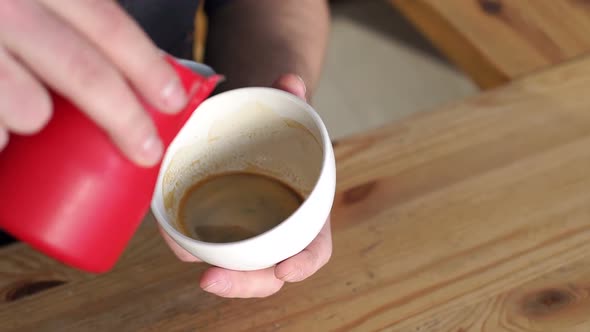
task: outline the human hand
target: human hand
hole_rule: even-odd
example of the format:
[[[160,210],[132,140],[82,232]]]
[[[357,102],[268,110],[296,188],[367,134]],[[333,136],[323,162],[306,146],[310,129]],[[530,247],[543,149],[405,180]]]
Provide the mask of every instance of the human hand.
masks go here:
[[[332,251],[332,243],[330,223],[329,218],[318,235],[307,248],[273,267],[256,271],[236,271],[228,270],[218,267],[212,267],[206,270],[201,277],[200,286],[206,291],[222,297],[235,298],[248,298],[269,296],[279,291],[285,282],[296,282],[301,281],[312,275],[329,261]],[[306,88],[302,80],[296,75],[288,74],[280,77],[273,86],[291,93],[306,100]],[[186,262],[199,262],[200,260],[182,248],[160,228],[162,236],[179,259]]]
[[[0,5],[0,151],[7,144],[10,132],[21,134],[32,134],[41,130],[50,119],[52,112],[51,99],[47,89],[51,88],[73,102],[91,119],[107,133],[124,154],[139,165],[154,166],[160,159],[164,149],[155,127],[133,91],[137,91],[147,101],[163,111],[172,113],[181,110],[188,100],[174,70],[165,60],[162,54],[141,30],[113,0],[1,0]]]

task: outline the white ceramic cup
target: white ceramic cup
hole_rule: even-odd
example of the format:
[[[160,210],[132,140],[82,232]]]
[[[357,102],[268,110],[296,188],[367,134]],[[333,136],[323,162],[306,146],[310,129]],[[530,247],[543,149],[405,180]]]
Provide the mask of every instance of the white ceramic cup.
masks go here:
[[[328,218],[334,198],[336,175],[334,155],[330,139],[324,124],[312,107],[300,99],[286,92],[270,88],[244,88],[226,92],[210,98],[199,106],[167,150],[160,171],[151,205],[153,214],[166,233],[183,248],[205,262],[228,269],[245,271],[267,268],[300,252],[316,237]],[[270,230],[249,239],[227,243],[207,243],[186,236],[179,231],[176,223],[180,200],[188,189],[200,181],[212,175],[236,171],[249,171],[277,178],[296,190],[305,197],[305,201],[292,215]]]

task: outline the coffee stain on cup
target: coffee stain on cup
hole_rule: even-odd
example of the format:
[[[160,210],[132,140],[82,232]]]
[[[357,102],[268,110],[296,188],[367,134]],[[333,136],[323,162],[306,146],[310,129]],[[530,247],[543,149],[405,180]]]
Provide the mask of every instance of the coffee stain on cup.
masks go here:
[[[245,104],[230,114],[221,116],[210,123],[199,122],[187,123],[186,142],[182,142],[167,165],[162,181],[162,192],[164,207],[172,225],[179,229],[176,219],[181,199],[191,186],[207,177],[226,172],[244,171],[269,176],[280,179],[299,192],[304,197],[308,197],[314,187],[321,170],[323,150],[319,138],[304,124],[313,125],[314,121],[308,114],[301,114],[301,122],[282,116],[260,101],[254,101]],[[312,164],[309,160],[317,161]]]
[[[298,129],[304,132],[308,135],[313,138],[318,145],[318,146],[322,146],[321,145],[319,141],[316,137],[309,129],[299,122],[296,121],[288,118],[283,118],[284,123],[289,127],[291,128]]]

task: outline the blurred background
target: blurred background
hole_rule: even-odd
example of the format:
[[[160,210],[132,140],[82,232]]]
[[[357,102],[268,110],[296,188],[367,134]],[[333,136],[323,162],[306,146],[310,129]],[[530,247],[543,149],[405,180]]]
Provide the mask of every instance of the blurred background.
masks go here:
[[[427,111],[440,104],[474,94],[478,89],[472,81],[445,59],[406,18],[401,15],[387,0],[339,0],[331,2],[332,14],[332,29],[330,43],[320,87],[312,102],[325,121],[331,134],[335,139],[394,121],[416,112]]]

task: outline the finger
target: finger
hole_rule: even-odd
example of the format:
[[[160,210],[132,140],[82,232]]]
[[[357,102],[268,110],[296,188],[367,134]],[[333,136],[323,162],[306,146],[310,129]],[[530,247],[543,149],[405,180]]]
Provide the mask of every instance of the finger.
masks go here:
[[[159,231],[166,243],[177,257],[179,259],[184,262],[200,262],[201,260],[194,256],[179,245],[161,228],[163,227],[158,226]]]
[[[284,282],[275,278],[274,273],[274,268],[268,268],[263,270],[251,271],[236,271],[228,270],[217,267],[212,267],[206,271],[201,278],[200,283],[201,288],[206,291],[222,297],[233,298],[257,298],[270,296],[280,290]]]
[[[275,81],[273,87],[280,89],[293,94],[299,97],[304,100],[307,100],[306,95],[307,89],[306,91],[306,86],[303,80],[300,76],[293,74],[284,74]]]
[[[51,100],[45,89],[34,78],[30,73],[0,46],[0,121],[5,128],[16,133],[23,134],[32,134],[38,132],[49,121],[51,114]]]
[[[7,130],[0,124],[0,153],[5,148],[8,143],[9,139],[9,134]]]
[[[149,166],[155,165],[160,159],[163,152],[163,146],[152,122],[122,76],[93,45],[36,2],[25,0],[21,1],[0,1],[0,39],[11,53],[17,57],[48,85],[80,107],[90,118],[106,131],[126,155],[140,165]]]
[[[59,16],[72,25],[99,47],[141,94],[152,104],[165,111],[172,112],[179,111],[186,105],[187,97],[176,72],[172,68],[164,59],[161,52],[134,21],[127,15],[117,3],[113,1],[79,0],[75,1],[67,0],[43,0],[42,2]]]
[[[329,261],[332,253],[332,242],[330,220],[328,220],[318,235],[308,247],[298,254],[282,262],[275,267],[275,274],[278,279],[289,282],[296,282],[304,280],[315,273]]]

